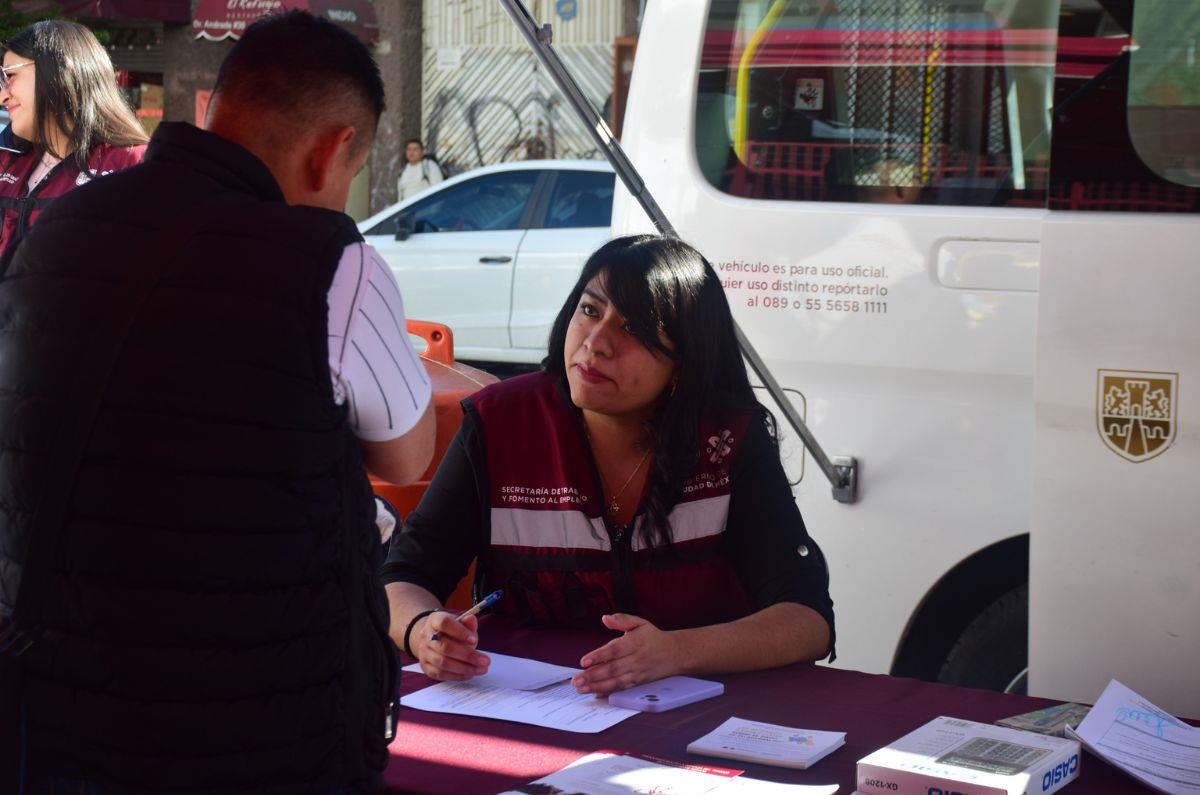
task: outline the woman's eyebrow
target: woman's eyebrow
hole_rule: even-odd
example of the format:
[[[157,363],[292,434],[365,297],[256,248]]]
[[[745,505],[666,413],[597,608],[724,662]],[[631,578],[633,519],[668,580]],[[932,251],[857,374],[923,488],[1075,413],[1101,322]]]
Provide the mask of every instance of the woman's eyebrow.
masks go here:
[[[595,291],[589,287],[585,287],[583,293],[594,300],[606,305],[610,303],[607,297]]]

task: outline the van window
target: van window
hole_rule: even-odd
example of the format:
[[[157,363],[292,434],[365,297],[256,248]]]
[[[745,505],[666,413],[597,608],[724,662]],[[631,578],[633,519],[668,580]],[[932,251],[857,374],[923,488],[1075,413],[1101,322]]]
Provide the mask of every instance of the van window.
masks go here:
[[[1200,5],[1193,0],[1138,0],[1134,10],[1132,37],[1136,45],[1132,48],[1127,103],[1129,133],[1137,154],[1150,169],[1168,181],[1188,186],[1200,186]]]
[[[1050,118],[1058,3],[1041,0],[840,0],[836,4],[814,0],[712,0],[703,43],[696,110],[695,147],[700,168],[709,182],[725,193],[756,199],[1044,207],[1050,152]]]
[[[1197,9],[1190,3],[1175,5],[1139,0],[1134,7],[1105,0],[1071,0],[1060,18],[1053,117],[1054,131],[1048,205],[1050,210],[1139,213],[1200,213],[1200,189],[1195,180],[1197,162],[1196,107],[1183,104],[1191,57],[1189,43],[1157,26],[1157,18],[1147,27],[1139,17],[1148,11],[1180,11],[1170,22],[1180,31],[1197,32]],[[1135,39],[1132,33],[1140,23],[1145,39]]]

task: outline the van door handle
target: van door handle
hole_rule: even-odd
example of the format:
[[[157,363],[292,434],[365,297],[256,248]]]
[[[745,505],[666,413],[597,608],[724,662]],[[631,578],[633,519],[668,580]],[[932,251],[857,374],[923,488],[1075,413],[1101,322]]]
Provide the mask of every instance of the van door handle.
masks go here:
[[[512,256],[498,255],[496,256],[486,256],[480,257],[479,262],[484,264],[507,263],[512,261]]]

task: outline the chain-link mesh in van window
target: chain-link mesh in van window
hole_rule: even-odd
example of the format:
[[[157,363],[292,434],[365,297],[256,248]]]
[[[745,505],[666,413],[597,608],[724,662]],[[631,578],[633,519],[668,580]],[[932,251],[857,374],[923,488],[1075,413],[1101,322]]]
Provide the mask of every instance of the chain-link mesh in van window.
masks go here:
[[[855,186],[918,185],[927,184],[936,147],[931,145],[933,98],[944,95],[945,71],[937,63],[939,51],[944,48],[944,6],[915,0],[855,0],[841,7],[850,10],[854,23],[846,35],[853,59],[847,72],[848,112],[850,122],[851,164]],[[895,65],[890,53],[899,60],[910,54],[928,50],[927,66]],[[881,51],[878,43],[881,31],[893,32],[887,48]],[[856,56],[862,51],[870,54],[866,61]]]

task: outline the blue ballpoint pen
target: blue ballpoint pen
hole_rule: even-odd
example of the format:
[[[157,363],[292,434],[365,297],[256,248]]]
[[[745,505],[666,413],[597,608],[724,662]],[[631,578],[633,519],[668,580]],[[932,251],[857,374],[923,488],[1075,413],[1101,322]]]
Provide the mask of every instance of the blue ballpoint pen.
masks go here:
[[[498,589],[488,595],[482,600],[457,616],[456,620],[460,622],[466,618],[477,614],[483,610],[497,602],[503,595],[503,589]],[[434,632],[431,636],[429,640],[434,641],[438,640],[438,633]]]

